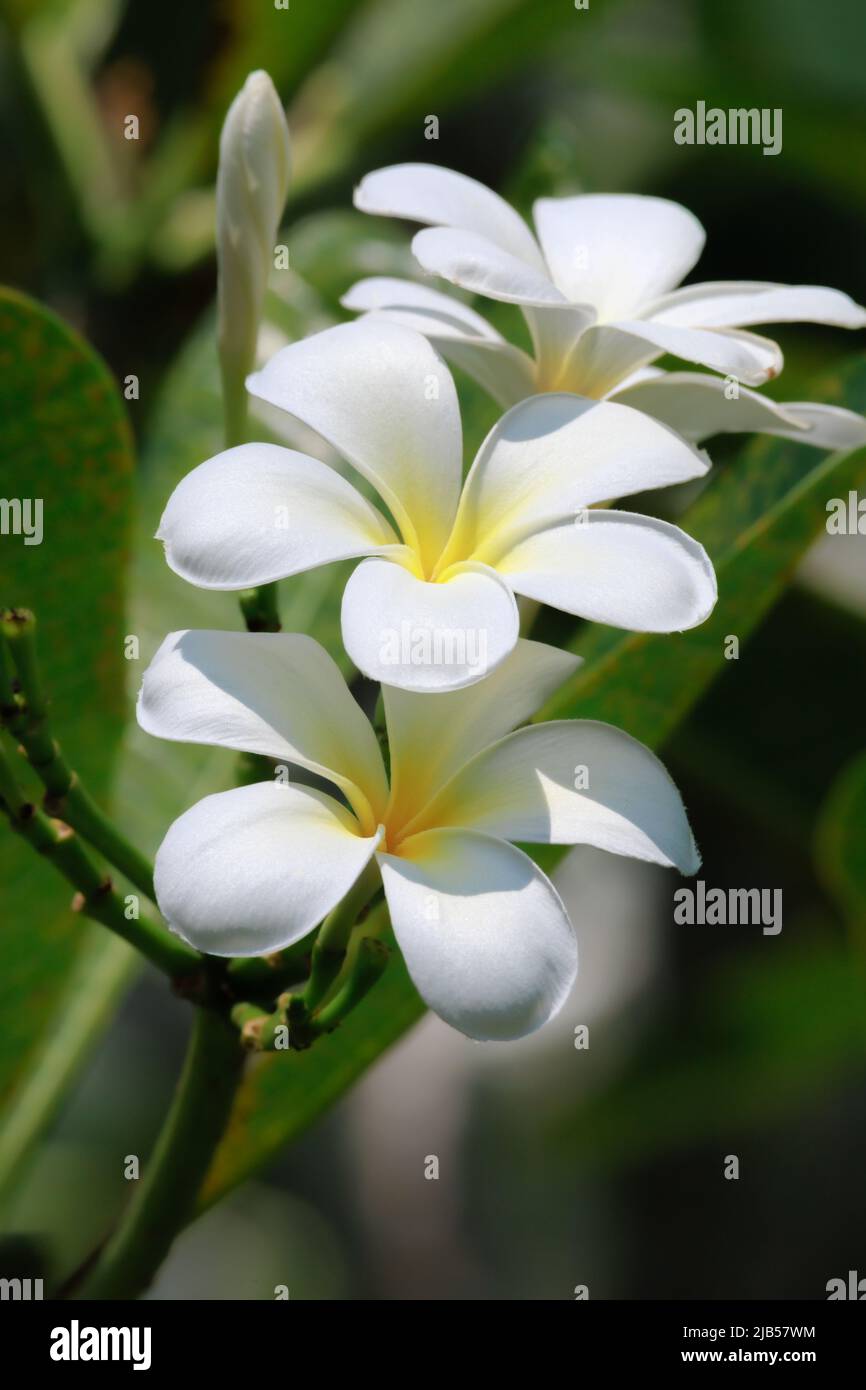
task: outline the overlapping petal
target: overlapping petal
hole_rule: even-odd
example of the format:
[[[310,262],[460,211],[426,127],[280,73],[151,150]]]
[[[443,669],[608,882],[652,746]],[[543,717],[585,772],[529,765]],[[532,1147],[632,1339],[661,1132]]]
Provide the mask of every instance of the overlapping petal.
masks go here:
[[[630,317],[645,303],[677,285],[696,263],[704,247],[705,233],[698,219],[684,207],[662,198],[637,195],[586,194],[574,197],[537,199],[533,209],[537,232],[554,282],[570,302],[593,304],[600,318],[607,321],[620,317]]]
[[[316,790],[268,782],[255,784],[208,796],[188,810],[170,827],[155,859],[155,889],[160,908],[171,928],[200,951],[219,956],[248,956],[275,952],[304,937],[344,897],[371,858],[382,836],[378,830],[370,836],[360,835],[356,819],[331,797]]]
[[[679,792],[663,765],[648,748],[618,729],[603,723],[573,720],[548,722],[517,730],[477,755],[450,781],[408,830],[410,835],[437,826],[467,827],[507,839],[548,844],[589,844],[607,851],[678,868],[683,874],[695,873],[700,861]]]
[[[529,228],[509,204],[486,186],[469,177],[443,167],[426,164],[401,164],[380,169],[365,176],[354,192],[354,205],[364,212],[401,218],[435,226],[455,227],[481,235],[511,255],[522,259],[541,272],[545,269],[541,254]]]
[[[662,297],[646,311],[655,321],[681,327],[724,328],[787,322],[813,322],[853,329],[866,327],[866,310],[842,291],[822,286],[793,286],[764,282],[706,282],[683,287]]]
[[[265,583],[339,559],[375,554],[401,543],[388,521],[342,476],[322,462],[292,450],[265,443],[249,443],[228,450],[199,465],[180,482],[168,502],[156,536],[165,543],[166,559],[172,569],[193,584],[212,589],[236,589]]]
[[[733,394],[724,380],[705,373],[672,372],[656,374],[648,379],[625,386],[615,392],[614,399],[637,409],[667,424],[684,437],[698,442],[719,433],[755,431],[784,437],[817,447],[837,449],[852,448],[866,442],[866,420],[855,412],[839,407],[806,402],[780,403],[742,386]]]
[[[379,858],[392,925],[412,979],[427,1004],[452,1026],[478,1040],[510,1040],[533,1032],[557,1013],[570,992],[577,970],[576,938],[563,904],[549,880],[520,850],[495,838],[472,831],[435,830],[403,842],[399,857],[382,853]]]
[[[773,341],[745,331],[683,327],[646,319],[636,319],[589,327],[580,338],[566,369],[573,382],[585,382],[585,393],[595,395],[607,393],[629,373],[664,353],[704,366],[752,385],[759,385],[778,374],[784,365],[781,349]]]
[[[417,233],[412,242],[413,254],[421,267],[430,274],[438,275],[469,291],[505,302],[523,305],[560,305],[567,307],[568,302],[546,274],[477,233],[455,228],[433,227]]]
[[[522,401],[498,421],[482,445],[466,480],[451,545],[488,563],[497,563],[500,554],[534,531],[564,520],[573,521],[583,507],[704,475],[709,461],[670,429],[654,423],[641,413],[610,402],[599,402],[564,393],[548,393]]]
[[[321,435],[378,490],[401,530],[404,541],[418,550],[425,565],[434,563],[449,532],[459,497],[462,471],[462,432],[456,391],[449,369],[424,337],[397,324],[363,319],[331,328],[282,349],[262,369],[247,380],[250,393],[288,412]]]
[[[578,668],[581,658],[545,644],[522,639],[486,679],[457,691],[432,694],[404,691],[389,685],[382,686],[389,738],[391,794],[388,818],[399,823],[424,806],[442,786],[475,754],[526,720]]]
[[[353,699],[335,663],[317,642],[303,634],[182,631],[167,636],[144,675],[137,711],[138,722],[147,733],[169,740],[221,746],[296,763],[332,780],[343,791],[368,828],[376,826],[387,804],[388,787],[379,747],[370,724]]]
[[[407,690],[436,691],[456,690],[482,679],[502,661],[513,648],[518,636],[519,618],[513,593],[494,571],[482,565],[466,564],[454,569],[446,582],[426,582],[404,567],[383,559],[364,561],[352,574],[344,592],[342,611],[343,639],[348,655],[368,677]]]
[[[682,631],[704,622],[716,603],[717,587],[713,568],[704,548],[677,527],[654,518],[611,510],[588,511],[580,521],[542,531],[520,542],[497,561],[497,568],[516,592],[572,614],[620,628],[650,632]]]
[[[440,351],[447,361],[463,370],[480,384],[504,408],[532,394],[535,388],[535,364],[525,352],[509,343],[478,314],[461,302],[428,286],[391,277],[371,277],[355,284],[341,301],[344,307],[362,312],[374,321],[387,320],[422,333]]]

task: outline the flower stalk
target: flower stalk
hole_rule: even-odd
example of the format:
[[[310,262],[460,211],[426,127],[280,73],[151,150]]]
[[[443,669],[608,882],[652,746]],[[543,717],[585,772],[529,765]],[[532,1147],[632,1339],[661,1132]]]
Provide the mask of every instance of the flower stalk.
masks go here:
[[[231,1010],[230,1019],[240,1031],[242,1047],[250,1051],[306,1050],[320,1037],[333,1031],[361,1002],[379,980],[387,965],[390,953],[384,943],[371,936],[363,936],[358,941],[354,959],[345,974],[344,982],[329,1001],[314,1011],[309,1010],[304,995],[285,993],[279,997],[276,1010],[269,1012],[250,1002],[237,1003]]]
[[[0,715],[5,726],[16,740],[45,788],[44,806],[49,815],[68,824],[96,849],[141,892],[155,902],[152,867],[146,857],[128,841],[103,813],[81,783],[76,773],[69,765],[52,733],[49,718],[49,703],[45,695],[40,675],[36,639],[36,617],[27,609],[13,609],[4,611],[0,628],[0,641],[4,663],[0,677],[4,684],[0,694]],[[17,691],[14,686],[13,664],[17,674]]]
[[[278,588],[275,582],[241,592],[239,599],[241,609],[247,629],[251,632],[277,632],[281,630],[281,624],[278,608]]]
[[[379,885],[379,877],[375,864],[370,864],[343,899],[324,920],[316,938],[311,955],[310,975],[302,996],[305,1011],[311,1016],[323,1002],[331,990],[345,963],[352,931],[363,908],[367,906]]]
[[[188,977],[202,969],[203,957],[164,929],[159,923],[145,916],[128,918],[125,903],[113,886],[111,879],[103,874],[69,824],[50,817],[27,800],[21,791],[5,753],[0,748],[0,805],[7,815],[10,825],[35,851],[45,857],[75,890],[72,909],[99,923],[134,947],[154,965],[172,978]]]
[[[199,1189],[228,1120],[234,1096],[241,1077],[244,1056],[235,1032],[222,1015],[201,1007],[196,1012],[188,1050],[171,1109],[128,1208],[74,1296],[83,1299],[133,1300],[148,1288],[178,1234],[191,1215]]]

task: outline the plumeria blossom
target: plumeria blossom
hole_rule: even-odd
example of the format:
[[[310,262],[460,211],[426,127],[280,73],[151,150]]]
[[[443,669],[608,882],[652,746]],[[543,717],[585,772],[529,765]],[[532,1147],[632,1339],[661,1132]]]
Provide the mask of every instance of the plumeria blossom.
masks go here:
[[[850,448],[866,441],[866,421],[846,409],[811,403],[778,404],[750,389],[779,374],[784,361],[777,343],[746,330],[755,324],[809,321],[849,328],[866,327],[866,311],[840,291],[816,286],[790,286],[761,282],[707,282],[676,288],[701,255],[706,235],[695,215],[674,202],[651,196],[594,194],[537,200],[533,206],[537,240],[521,217],[498,195],[471,178],[438,166],[406,163],[367,174],[355,191],[355,204],[362,211],[431,224],[414,237],[411,250],[423,270],[475,294],[521,306],[533,341],[534,358],[508,342],[476,311],[427,285],[385,276],[360,280],[343,299],[344,306],[413,327],[425,333],[449,359],[476,378],[504,407],[540,391],[568,392],[634,405],[697,442],[719,432],[761,431],[828,448]],[[723,374],[660,371],[648,365],[665,353]]]
[[[516,729],[579,664],[578,657],[523,639],[486,681],[446,694],[426,695],[382,687],[391,757],[390,786],[375,733],[324,648],[306,635],[187,631],[168,636],[145,674],[138,706],[138,723],[156,737],[256,753],[306,769],[333,784],[330,793],[294,782],[253,784],[205,797],[172,824],[155,858],[155,886],[160,908],[173,930],[202,951],[224,957],[273,953],[305,937],[343,897],[374,860],[381,877],[396,938],[419,993],[445,1021],[473,1038],[506,1040],[532,1032],[557,1012],[571,988],[578,967],[575,933],[555,888],[531,859],[509,842],[583,844],[694,873],[700,861],[679,794],[661,763],[646,747],[612,726],[592,721],[545,722]]]
[[[172,494],[158,529],[170,567],[197,586],[227,590],[259,585],[336,560],[367,556],[348,579],[342,602],[343,645],[359,669],[373,679],[408,689],[456,689],[480,679],[513,649],[518,633],[517,593],[589,619],[627,629],[660,632],[688,629],[704,620],[716,601],[715,575],[704,549],[675,526],[640,515],[592,506],[637,491],[704,475],[709,461],[667,427],[626,406],[554,393],[520,402],[493,427],[462,484],[462,432],[456,389],[448,368],[423,336],[401,325],[364,321],[340,325],[285,347],[247,381],[250,391],[316,431],[378,493],[379,507],[336,470],[310,456],[270,444],[250,443],[225,451],[194,469]]]

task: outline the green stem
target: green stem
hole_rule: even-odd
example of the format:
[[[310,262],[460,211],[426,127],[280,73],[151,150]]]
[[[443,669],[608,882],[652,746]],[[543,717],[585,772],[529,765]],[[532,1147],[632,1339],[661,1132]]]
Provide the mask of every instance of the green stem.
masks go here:
[[[190,1043],[172,1105],[140,1184],[119,1224],[75,1296],[84,1299],[133,1300],[148,1288],[175,1239],[192,1214],[196,1197],[227,1122],[241,1073],[244,1055],[234,1030],[221,1015],[201,1008],[196,1011]]]
[[[238,364],[220,352],[221,364],[225,448],[231,448],[248,441],[248,397],[245,384],[246,372],[251,369],[251,365]]]
[[[343,986],[328,1003],[318,1010],[311,1021],[317,1033],[331,1032],[362,1000],[379,980],[389,960],[389,949],[380,941],[373,937],[365,936],[359,941],[357,954]]]
[[[230,1019],[240,1033],[242,1046],[248,1050],[259,1051],[283,1050],[286,1045],[282,1040],[288,1031],[286,1019],[281,1008],[272,1013],[264,1012],[258,1005],[244,1002],[235,1005],[231,1010]]]
[[[280,632],[281,626],[278,605],[278,585],[274,582],[241,592],[240,597],[240,605],[248,631],[253,632]]]
[[[41,684],[36,649],[36,619],[28,610],[18,609],[3,613],[2,634],[17,668],[21,694],[17,699],[3,702],[3,723],[20,743],[31,765],[46,789],[45,810],[70,825],[143,893],[155,901],[152,866],[146,857],[126,839],[95,803],[67,762],[50,729],[48,718],[48,703]]]
[[[302,998],[306,1009],[310,1014],[323,1002],[337,978],[345,962],[350,935],[362,908],[366,906],[379,886],[379,875],[375,865],[371,862],[347,894],[322,923],[312,949],[310,975]]]
[[[148,917],[127,918],[124,902],[74,833],[67,825],[53,820],[24,799],[18,788],[10,764],[0,748],[0,799],[13,829],[37,852],[46,857],[77,891],[72,908],[107,928],[133,946],[156,966],[174,979],[200,974],[204,958]]]
[[[232,960],[227,967],[226,977],[235,995],[245,997],[275,999],[286,987],[306,978],[309,972],[312,938],[309,936],[270,957],[257,957],[239,958]]]

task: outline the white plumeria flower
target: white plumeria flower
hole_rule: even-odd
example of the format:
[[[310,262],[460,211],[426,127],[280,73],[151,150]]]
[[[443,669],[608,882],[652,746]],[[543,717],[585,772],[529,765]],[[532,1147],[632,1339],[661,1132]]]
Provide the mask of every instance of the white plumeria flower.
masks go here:
[[[507,413],[490,432],[462,486],[462,430],[456,390],[448,368],[422,335],[399,325],[361,321],[329,329],[283,349],[247,382],[252,393],[311,427],[377,491],[390,519],[338,472],[312,457],[269,444],[251,443],[226,451],[191,471],[171,496],[158,530],[170,567],[197,586],[227,590],[259,585],[339,559],[367,556],[346,584],[342,605],[343,646],[360,670],[373,679],[406,689],[455,690],[482,678],[513,649],[519,631],[515,592],[592,620],[632,630],[663,632],[687,629],[705,620],[717,597],[714,572],[704,549],[674,525],[625,511],[590,509],[594,503],[703,475],[708,460],[669,429],[627,406],[555,393],[526,400]]]
[[[469,177],[438,166],[406,163],[367,174],[355,192],[355,204],[362,211],[432,224],[414,237],[411,248],[422,269],[476,294],[521,306],[534,344],[534,358],[509,343],[472,309],[431,287],[385,276],[360,280],[343,299],[343,305],[423,331],[449,359],[476,378],[503,407],[541,391],[571,391],[591,398],[612,398],[637,407],[698,442],[720,432],[762,431],[826,448],[850,448],[866,442],[866,421],[852,411],[814,403],[777,403],[749,389],[780,373],[784,361],[777,343],[742,329],[757,324],[808,320],[848,328],[866,327],[866,311],[843,293],[829,288],[756,282],[712,282],[675,288],[698,260],[706,238],[702,226],[690,211],[673,202],[650,196],[594,194],[535,201],[536,238],[519,215],[497,194]],[[665,353],[722,373],[662,372],[647,365]]]
[[[432,696],[383,688],[391,756],[390,787],[376,735],[325,649],[305,635],[187,631],[168,636],[145,674],[137,712],[140,726],[157,737],[251,752],[305,768],[335,785],[334,795],[299,784],[259,783],[207,796],[172,824],[156,856],[155,883],[159,906],[173,930],[202,951],[224,957],[273,953],[305,937],[343,897],[374,858],[379,866],[394,932],[411,975],[426,1003],[451,1025],[474,1038],[504,1040],[528,1034],[558,1012],[570,989],[578,966],[574,931],[559,896],[539,867],[508,841],[589,845],[693,873],[700,862],[680,797],[664,767],[645,746],[613,727],[592,721],[560,721],[514,729],[578,666],[578,657],[523,639],[487,681],[449,694]]]

